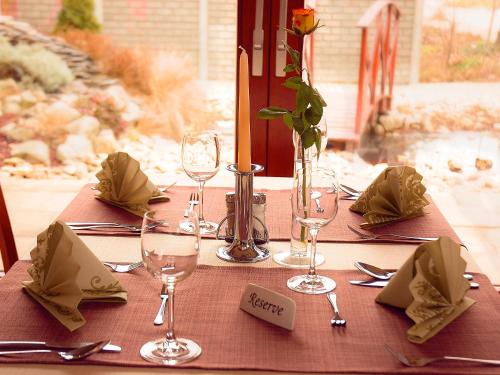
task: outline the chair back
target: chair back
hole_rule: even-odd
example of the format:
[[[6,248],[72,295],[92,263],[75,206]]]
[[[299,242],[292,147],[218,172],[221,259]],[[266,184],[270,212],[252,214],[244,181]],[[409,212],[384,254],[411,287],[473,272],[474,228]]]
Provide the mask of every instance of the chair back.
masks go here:
[[[18,260],[18,256],[16,248],[13,234],[2,190],[0,184],[0,253],[1,253],[4,270],[6,273],[14,263]]]

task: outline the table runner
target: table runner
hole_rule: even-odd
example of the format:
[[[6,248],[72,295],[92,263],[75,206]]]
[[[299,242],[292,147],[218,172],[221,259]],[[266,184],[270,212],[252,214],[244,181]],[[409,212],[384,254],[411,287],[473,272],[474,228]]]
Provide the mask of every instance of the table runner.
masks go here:
[[[115,222],[136,225],[141,225],[142,219],[126,211],[101,201],[94,198],[96,192],[91,189],[91,185],[86,185],[57,219],[68,222]],[[426,215],[405,221],[386,225],[382,227],[370,230],[375,234],[392,233],[412,236],[431,237],[448,236],[460,243],[459,238],[434,203],[429,198],[431,202],[425,209]],[[266,193],[266,222],[271,240],[290,240],[291,206],[289,198],[290,190],[278,190],[262,189],[257,191]],[[357,242],[361,239],[347,228],[347,223],[357,228],[364,220],[362,216],[349,210],[352,201],[344,200],[339,200],[339,209],[336,218],[328,225],[319,231],[318,241],[341,242]],[[225,193],[232,190],[228,188],[208,187],[205,191],[204,215],[206,220],[220,222],[226,215]],[[177,186],[170,189],[168,195],[171,200],[166,202],[151,204],[152,209],[175,207],[187,207],[188,196],[197,188]],[[78,234],[102,235],[134,235],[129,232],[119,232],[111,230],[77,231]],[[392,242],[385,238],[382,242]],[[214,235],[208,235],[207,238],[214,238]],[[412,244],[416,241],[406,241]],[[220,234],[224,235],[223,229]]]
[[[208,369],[293,371],[312,372],[390,374],[403,371],[411,373],[470,374],[498,374],[498,367],[456,362],[440,362],[424,368],[406,368],[390,356],[383,348],[384,343],[407,354],[432,356],[447,355],[499,359],[498,344],[500,340],[500,298],[484,275],[475,274],[474,279],[482,285],[479,289],[468,291],[468,295],[478,302],[424,345],[416,345],[407,341],[405,333],[412,323],[401,310],[374,303],[374,299],[380,289],[349,285],[347,280],[362,277],[358,271],[320,271],[338,281],[337,294],[342,316],[348,320],[346,328],[332,328],[328,322],[333,314],[324,295],[312,296],[292,292],[285,287],[286,280],[299,272],[287,269],[264,269],[260,268],[199,266],[192,276],[179,285],[176,295],[176,327],[178,336],[191,338],[200,344],[203,351],[201,357],[184,367]],[[87,321],[86,325],[71,334],[27,295],[21,291],[21,281],[26,279],[29,262],[20,261],[0,281],[0,316],[2,320],[1,340],[48,340],[55,342],[89,341],[109,338],[124,349],[120,354],[99,353],[77,363],[84,364],[155,367],[140,358],[139,349],[148,340],[163,336],[166,327],[155,327],[152,323],[158,307],[160,284],[141,268],[130,274],[118,274],[117,278],[130,291],[127,305],[99,303],[85,303],[80,308]],[[291,332],[254,318],[238,308],[241,293],[249,281],[285,294],[297,301],[296,329]],[[56,355],[32,355],[20,357],[0,357],[0,363],[63,363]]]

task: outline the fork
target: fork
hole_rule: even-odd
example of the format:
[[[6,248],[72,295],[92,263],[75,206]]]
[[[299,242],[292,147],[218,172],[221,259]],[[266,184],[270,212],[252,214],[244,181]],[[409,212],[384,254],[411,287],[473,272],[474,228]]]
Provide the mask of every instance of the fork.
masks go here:
[[[384,344],[385,349],[398,360],[405,365],[411,367],[422,367],[427,365],[433,362],[444,360],[450,360],[472,362],[488,364],[500,366],[500,360],[493,360],[481,359],[462,357],[444,356],[440,357],[409,357],[402,354],[396,351],[386,344]]]
[[[162,325],[164,322],[165,305],[168,300],[167,286],[166,283],[163,283],[160,295],[160,297],[162,301],[158,312],[154,320],[154,325]]]
[[[342,326],[346,326],[346,320],[340,317],[339,311],[336,300],[337,298],[335,293],[333,292],[329,292],[328,294],[327,292],[327,297],[334,311],[334,316],[331,320],[330,322],[332,326],[337,327]]]
[[[108,262],[103,262],[103,264],[110,268],[112,271],[120,273],[125,273],[130,272],[135,269],[142,266],[144,262],[140,261],[135,263],[127,264],[119,264]]]
[[[192,192],[190,195],[189,202],[188,200],[189,208],[185,210],[184,217],[188,217],[188,212],[190,212],[195,208],[193,207],[199,203],[199,196],[198,192]]]
[[[405,240],[425,241],[424,242],[430,241],[434,241],[438,239],[438,237],[424,237],[412,236],[400,235],[391,233],[377,234],[368,233],[360,231],[348,224],[347,223],[348,228],[363,239],[367,241],[387,238],[391,238]],[[468,251],[468,249],[466,245],[462,243],[458,244],[463,247]]]
[[[362,193],[362,192],[348,186],[341,184],[339,186],[342,191],[347,194],[354,197],[359,197]]]

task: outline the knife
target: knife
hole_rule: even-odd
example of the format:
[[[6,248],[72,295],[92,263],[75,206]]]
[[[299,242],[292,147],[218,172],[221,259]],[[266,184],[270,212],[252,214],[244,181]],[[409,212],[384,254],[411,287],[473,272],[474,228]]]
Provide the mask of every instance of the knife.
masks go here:
[[[386,286],[389,282],[389,280],[380,280],[368,281],[350,280],[349,282],[354,285],[364,286],[373,287],[377,287],[381,288]],[[476,282],[470,282],[470,285],[471,289],[475,289],[479,288],[479,284]]]
[[[61,345],[53,344],[45,342],[33,341],[0,341],[0,350],[30,350],[43,349],[70,350],[75,349],[79,347],[91,344],[92,343],[87,342],[65,345]],[[105,345],[102,349],[103,352],[121,352],[121,347],[110,343]]]

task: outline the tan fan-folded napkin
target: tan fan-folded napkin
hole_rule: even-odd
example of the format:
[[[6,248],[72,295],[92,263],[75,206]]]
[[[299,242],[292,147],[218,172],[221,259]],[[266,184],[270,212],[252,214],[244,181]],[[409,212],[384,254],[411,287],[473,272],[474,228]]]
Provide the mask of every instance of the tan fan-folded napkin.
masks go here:
[[[95,187],[101,192],[96,198],[124,209],[135,215],[142,217],[149,208],[148,202],[156,202],[169,200],[169,198],[162,194],[159,190],[140,169],[140,163],[125,152],[118,152],[109,155],[101,164],[102,168],[96,175],[100,182]]]
[[[386,304],[405,309],[406,314],[416,323],[407,332],[408,340],[415,343],[423,343],[435,335],[472,305],[476,301],[464,296],[470,287],[469,283],[463,276],[466,266],[466,262],[460,255],[460,246],[447,237],[442,237],[437,240],[420,245],[376,298],[377,302]]]
[[[37,236],[37,246],[31,251],[32,265],[28,271],[33,280],[23,282],[25,290],[57,319],[71,331],[75,330],[85,324],[85,319],[77,308],[81,301],[127,302],[127,292],[113,276],[110,272],[70,228],[62,222],[57,221]]]
[[[361,214],[366,221],[359,225],[363,228],[368,228],[385,224],[391,222],[404,220],[423,215],[424,214],[423,207],[430,204],[424,196],[426,190],[425,186],[421,183],[422,177],[414,168],[407,166],[398,166],[396,167],[388,167],[376,178],[350,208],[350,210]]]

